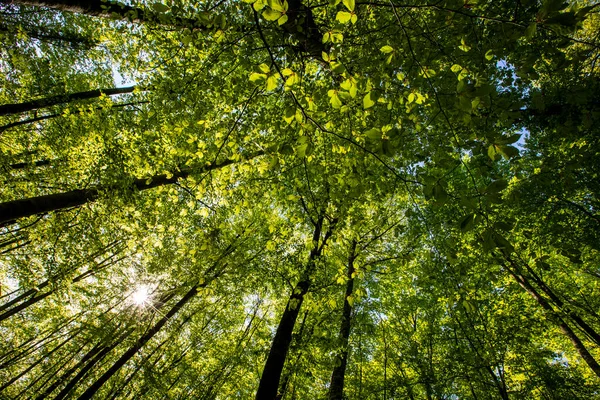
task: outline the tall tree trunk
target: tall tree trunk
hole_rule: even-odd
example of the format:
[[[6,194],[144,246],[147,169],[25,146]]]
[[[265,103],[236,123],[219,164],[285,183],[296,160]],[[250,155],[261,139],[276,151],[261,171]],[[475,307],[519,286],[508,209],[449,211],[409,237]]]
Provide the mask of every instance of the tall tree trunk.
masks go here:
[[[6,310],[30,296],[34,296],[50,284],[50,280],[47,280],[41,283],[10,300],[0,306],[0,312]],[[113,257],[121,253],[122,249],[117,249],[117,251],[99,263],[95,264],[93,267],[73,278],[72,282],[75,283],[121,260],[122,258],[107,264]],[[121,240],[115,240],[102,248],[85,257],[82,263],[80,263],[74,267],[67,270],[66,273],[71,273],[76,271],[80,266],[85,265],[88,261],[92,261],[97,257],[107,252],[112,248],[121,243]],[[3,319],[0,313],[0,321]]]
[[[332,229],[335,222],[330,223],[329,228],[319,246],[324,218],[322,214],[316,222],[313,234],[313,247],[310,253],[309,258],[300,281],[293,290],[290,296],[274,337],[262,374],[256,395],[256,400],[272,400],[276,399],[278,389],[281,376],[292,338],[292,334],[304,297],[307,293],[311,284],[311,277],[315,263],[328,239],[332,232]]]
[[[20,5],[42,7],[63,11],[88,15],[97,17],[112,18],[135,22],[153,22],[164,25],[169,25],[192,29],[207,29],[210,24],[209,21],[204,21],[200,19],[190,18],[184,18],[168,14],[162,14],[154,12],[149,9],[144,9],[127,5],[123,3],[95,0],[86,1],[76,0],[0,0],[0,3],[16,4]]]
[[[61,113],[55,113],[46,115],[38,116],[24,120],[16,121],[5,125],[0,127],[0,133],[6,130],[17,126],[24,125],[41,121],[58,117],[62,115]],[[13,169],[21,169],[34,164],[38,167],[38,163],[43,163],[39,165],[48,165],[50,162],[50,160],[45,160],[41,161],[38,161],[34,163],[18,163],[8,166],[8,168]],[[145,104],[150,103],[147,101],[138,101],[132,102],[112,105],[111,109],[123,108],[128,106],[132,106],[140,104]],[[99,106],[98,110],[103,110]]]
[[[79,397],[80,400],[85,399],[91,399],[100,388],[152,338],[180,309],[196,296],[198,288],[205,287],[208,283],[208,281],[201,284],[194,284],[183,297],[150,329],[141,337],[99,378]]]
[[[0,393],[13,383],[18,380],[42,362],[50,357],[53,353],[57,351],[69,342],[81,332],[81,329],[78,329],[64,340],[64,341],[59,344],[50,351],[48,353],[44,354],[33,363],[31,364],[19,374],[13,377],[7,382],[4,385],[0,386]]]
[[[102,192],[119,189],[119,185],[105,187],[99,186],[87,189],[76,189],[71,191],[0,203],[0,227],[12,223],[20,218],[80,206],[89,202],[96,200]],[[230,159],[217,163],[196,169],[186,169],[175,172],[169,176],[165,175],[158,175],[148,179],[135,179],[129,187],[132,190],[137,190],[141,191],[173,183],[194,173],[200,173],[212,171],[229,165],[234,163],[234,160]],[[262,150],[249,155],[246,159],[251,159],[264,154]]]
[[[75,370],[81,367],[80,371],[73,377],[54,399],[55,400],[62,400],[69,396],[71,392],[80,380],[82,380],[93,367],[104,358],[128,336],[134,331],[130,328],[114,340],[110,345],[104,346],[100,346],[91,350],[94,354],[91,358],[89,362],[82,366],[83,360],[75,366]],[[43,395],[37,398],[41,400],[46,397]]]
[[[17,114],[65,103],[73,102],[73,101],[97,98],[103,95],[113,95],[129,93],[133,92],[136,86],[128,86],[130,87],[117,88],[99,89],[62,95],[58,95],[30,101],[22,103],[8,104],[0,105],[0,116],[5,115]]]
[[[339,335],[341,350],[337,357],[340,363],[334,367],[331,377],[328,398],[330,400],[342,400],[343,396],[344,382],[348,356],[348,346],[351,327],[351,320],[352,306],[348,299],[353,294],[354,278],[354,263],[356,256],[356,251],[357,241],[353,240],[351,246],[350,253],[348,259],[347,276],[347,280],[344,301],[342,318]]]
[[[581,357],[588,365],[598,378],[600,378],[600,366],[576,334],[570,327],[545,299],[538,293],[525,276],[521,274],[518,270],[511,270],[505,263],[504,267],[519,284],[522,287],[528,292],[549,315],[556,322],[563,333],[572,343]]]
[[[535,271],[526,264],[525,265],[526,268],[533,280],[538,286],[549,298],[556,306],[559,309],[565,313],[568,317],[572,319],[574,323],[580,327],[595,344],[600,346],[600,334],[597,332],[572,310],[565,308],[564,302],[555,294],[535,272]],[[516,265],[514,261],[507,256],[508,261],[516,268]]]

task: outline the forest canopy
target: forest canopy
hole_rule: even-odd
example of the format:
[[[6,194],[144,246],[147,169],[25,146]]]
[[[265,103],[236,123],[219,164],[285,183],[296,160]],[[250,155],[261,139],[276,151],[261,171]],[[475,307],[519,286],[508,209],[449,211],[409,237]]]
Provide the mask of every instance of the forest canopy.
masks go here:
[[[259,0],[155,1],[0,0],[0,398],[5,399],[403,399],[600,399],[600,3],[586,0],[385,0]]]

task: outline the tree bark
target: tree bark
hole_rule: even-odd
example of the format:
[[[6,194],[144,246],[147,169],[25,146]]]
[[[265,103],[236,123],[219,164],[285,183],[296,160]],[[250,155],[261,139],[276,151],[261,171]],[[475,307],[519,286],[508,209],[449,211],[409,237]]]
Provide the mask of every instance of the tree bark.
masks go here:
[[[342,318],[339,337],[340,339],[341,350],[337,357],[339,358],[340,364],[334,367],[331,377],[328,398],[330,400],[342,400],[343,396],[344,382],[348,356],[349,353],[348,348],[349,339],[351,328],[351,319],[352,307],[348,301],[348,297],[352,296],[354,283],[353,275],[355,271],[354,266],[354,261],[356,257],[356,250],[357,242],[353,240],[351,246],[350,253],[348,259],[347,276],[347,280],[344,301]]]
[[[46,115],[38,116],[24,120],[16,121],[5,125],[0,127],[0,133],[4,131],[14,127],[28,124],[59,117],[63,114],[59,113],[55,113]],[[32,163],[18,163],[7,166],[11,169],[22,169],[30,165],[34,165],[38,166],[37,163],[46,161],[46,163],[39,165],[47,165],[51,162],[48,160],[45,160]],[[129,106],[133,106],[141,104],[146,104],[150,102],[146,101],[137,101],[135,102],[131,102],[119,104],[112,105],[110,109],[114,109],[123,108]],[[98,107],[97,110],[102,110],[102,107]]]
[[[77,399],[81,400],[86,399],[91,399],[99,389],[153,337],[180,309],[196,296],[198,288],[205,287],[208,283],[208,281],[202,284],[194,284],[189,290],[169,311],[166,315],[162,318],[140,338],[95,382]]]
[[[313,247],[310,253],[309,258],[300,281],[293,290],[290,296],[274,337],[262,374],[256,395],[256,400],[272,400],[276,399],[281,376],[292,338],[293,331],[304,297],[307,293],[311,284],[311,275],[317,259],[320,255],[324,246],[332,232],[332,229],[335,222],[331,223],[328,230],[323,239],[321,245],[319,245],[324,217],[322,214],[315,224],[315,228],[313,234]]]
[[[61,400],[69,396],[70,393],[81,379],[83,379],[88,372],[99,362],[106,357],[106,355],[121,343],[133,330],[130,328],[117,338],[109,346],[101,346],[96,349],[93,349],[94,354],[90,361],[82,367],[80,371],[73,377],[54,399],[55,400]],[[78,369],[82,363],[80,362],[73,368]],[[43,394],[38,400],[45,398]]]
[[[76,189],[71,191],[55,194],[46,195],[0,203],[0,227],[13,223],[20,218],[56,211],[72,207],[77,207],[96,200],[102,192],[106,191],[117,190],[119,186],[115,185],[113,186],[99,186],[87,189]],[[158,175],[148,179],[136,179],[128,186],[132,190],[137,190],[141,191],[173,183],[194,173],[200,173],[207,172],[227,166],[234,163],[234,160],[229,159],[218,163],[196,169],[186,169],[175,172],[169,176],[165,175]],[[251,159],[264,154],[263,150],[251,154],[245,159]]]
[[[144,9],[130,6],[122,3],[97,0],[86,1],[72,0],[0,0],[0,3],[15,4],[27,6],[43,7],[61,11],[88,15],[96,17],[111,18],[135,22],[152,22],[164,25],[178,26],[182,28],[197,29],[208,29],[209,25],[200,19],[179,17],[169,14],[162,14],[154,12],[149,9]]]
[[[127,87],[117,88],[100,89],[61,95],[52,96],[44,98],[21,103],[8,104],[0,105],[0,116],[14,114],[18,114],[64,103],[74,102],[73,101],[97,98],[103,95],[111,96],[112,95],[131,93],[135,90],[136,86],[131,86]]]
[[[579,354],[599,379],[600,377],[600,366],[576,334],[546,300],[545,298],[541,296],[529,282],[526,277],[520,274],[518,270],[513,271],[505,265],[505,267],[511,275],[540,305],[556,322],[563,333],[572,343]]]

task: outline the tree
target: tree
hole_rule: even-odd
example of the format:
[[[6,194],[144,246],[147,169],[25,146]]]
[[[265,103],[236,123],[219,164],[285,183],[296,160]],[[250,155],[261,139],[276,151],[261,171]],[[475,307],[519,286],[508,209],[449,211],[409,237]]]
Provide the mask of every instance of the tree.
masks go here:
[[[233,398],[280,399],[595,398],[600,388],[599,245],[599,81],[596,63],[599,55],[598,6],[589,1],[404,2],[282,0],[132,2],[22,1],[0,1],[1,79],[0,102],[0,324],[0,396],[10,398]]]

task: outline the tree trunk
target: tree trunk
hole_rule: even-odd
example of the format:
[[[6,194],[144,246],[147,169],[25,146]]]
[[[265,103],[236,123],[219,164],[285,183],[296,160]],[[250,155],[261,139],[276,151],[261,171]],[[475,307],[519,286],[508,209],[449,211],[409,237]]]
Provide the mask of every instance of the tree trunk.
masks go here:
[[[520,274],[518,270],[513,271],[505,265],[505,267],[514,279],[518,282],[520,286],[524,288],[556,322],[563,333],[572,343],[582,358],[588,365],[598,378],[600,378],[600,366],[576,334],[554,309],[552,307],[535,289],[529,282],[526,277]]]
[[[354,261],[356,257],[356,249],[357,243],[354,239],[351,245],[350,254],[348,258],[347,276],[347,280],[344,301],[342,318],[339,337],[340,341],[341,350],[337,357],[340,364],[335,366],[332,373],[331,378],[328,397],[329,400],[342,400],[343,396],[344,382],[348,356],[348,346],[351,327],[351,320],[352,306],[347,299],[352,296],[354,283],[353,275],[355,271],[354,266]]]
[[[163,25],[177,26],[183,28],[206,30],[210,24],[206,21],[200,19],[190,18],[183,18],[169,14],[152,12],[150,9],[145,9],[134,7],[121,3],[97,0],[84,1],[74,0],[0,0],[0,3],[16,4],[27,6],[44,7],[52,9],[74,13],[84,14],[96,17],[110,18],[136,22],[154,22]]]
[[[41,121],[58,117],[62,115],[61,113],[55,113],[53,114],[43,115],[28,119],[13,122],[0,127],[0,133],[8,129],[18,126],[24,125]],[[33,164],[38,165],[37,163],[43,162],[39,165],[47,165],[51,162],[47,159],[46,162],[40,161],[33,163],[19,163],[8,166],[8,168],[13,169],[21,169]],[[150,103],[147,101],[138,101],[132,102],[112,105],[110,109],[114,109],[123,108],[129,106],[134,106],[140,104],[145,104]],[[98,107],[97,110],[101,110],[104,108]]]
[[[202,284],[194,284],[185,295],[170,309],[168,313],[164,316],[150,329],[140,338],[95,382],[79,397],[80,400],[85,399],[91,399],[100,388],[151,339],[180,309],[196,296],[198,288],[205,287],[208,283],[208,281]]]
[[[26,308],[42,300],[55,292],[55,290],[53,289],[45,293],[36,296],[41,290],[50,284],[50,280],[46,280],[39,285],[34,289],[29,290],[12,300],[4,304],[0,307],[0,311],[5,311],[0,316],[0,322],[12,316]],[[125,258],[124,256],[113,261],[111,260],[112,256],[72,279],[71,283],[76,283],[111,266]],[[22,300],[30,296],[34,296],[25,301]],[[15,306],[14,305],[22,301],[23,302]],[[115,253],[113,256],[117,255],[119,253]],[[9,307],[14,306],[13,309]]]
[[[293,290],[290,296],[274,337],[270,351],[264,366],[261,378],[256,395],[256,400],[272,400],[276,399],[281,375],[285,362],[292,338],[292,334],[303,300],[311,285],[311,276],[315,263],[328,239],[332,232],[332,229],[335,222],[332,222],[320,245],[319,245],[324,217],[322,214],[316,222],[313,237],[313,247],[310,253],[309,258],[300,281]]]
[[[105,191],[115,190],[120,187],[116,185],[105,187],[99,186],[94,188],[84,189],[76,189],[71,191],[0,203],[0,227],[10,224],[20,218],[31,216],[78,206],[91,202],[97,199],[101,193]],[[179,179],[184,178],[193,173],[198,173],[207,172],[227,166],[235,162],[229,159],[222,162],[196,169],[186,169],[174,173],[169,176],[165,175],[158,175],[148,179],[135,179],[129,187],[132,190],[138,190],[140,191],[177,182]],[[263,150],[250,155],[245,159],[250,159],[264,154]]]
[[[80,371],[73,377],[54,399],[55,400],[61,400],[69,396],[70,393],[81,379],[83,379],[88,372],[99,362],[106,357],[106,355],[121,343],[133,330],[130,328],[112,342],[114,343],[107,346],[101,346],[91,350],[94,354],[90,361],[82,367]],[[83,361],[79,363],[73,368],[77,369],[82,365]],[[45,394],[37,398],[37,400],[41,400],[45,398]],[[84,359],[90,354],[88,353]],[[58,384],[61,384],[59,380]]]
[[[53,96],[22,103],[8,104],[0,105],[0,116],[22,113],[56,105],[86,99],[97,98],[103,95],[113,95],[129,93],[133,92],[136,86],[128,86],[130,87],[117,88],[99,89],[75,93]]]
[[[564,303],[528,265],[525,265],[533,280],[539,287],[550,299],[554,303],[558,309],[562,310],[567,316],[573,320],[573,322],[581,328],[595,344],[600,346],[600,335],[578,315],[573,311],[565,307]],[[516,264],[507,256],[508,261],[516,268]]]

